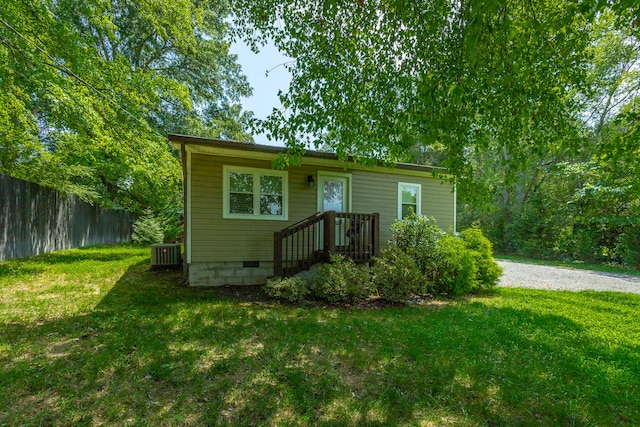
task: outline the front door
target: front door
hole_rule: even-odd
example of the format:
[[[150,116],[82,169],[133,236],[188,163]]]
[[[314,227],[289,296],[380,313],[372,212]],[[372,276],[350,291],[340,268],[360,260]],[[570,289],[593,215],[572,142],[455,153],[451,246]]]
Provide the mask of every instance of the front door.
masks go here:
[[[348,177],[332,176],[320,176],[319,178],[319,185],[321,193],[321,202],[320,211],[324,212],[332,210],[338,212],[349,212],[348,199]]]
[[[346,174],[330,173],[318,172],[318,210],[322,212],[330,211],[343,212],[350,212],[350,175]],[[336,219],[335,236],[335,242],[337,246],[344,246],[346,238],[345,234],[348,224],[345,223],[345,219]]]

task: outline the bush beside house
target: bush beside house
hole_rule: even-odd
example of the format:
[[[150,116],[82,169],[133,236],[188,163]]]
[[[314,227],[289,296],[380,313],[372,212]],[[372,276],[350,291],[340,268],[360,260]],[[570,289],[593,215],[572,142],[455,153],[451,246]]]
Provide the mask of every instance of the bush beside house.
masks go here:
[[[400,302],[407,301],[416,294],[423,293],[427,290],[425,277],[418,266],[414,257],[396,248],[389,248],[382,251],[381,256],[376,261],[371,269],[373,285],[378,294],[383,300],[391,302]]]
[[[164,235],[161,223],[149,209],[140,218],[134,222],[133,227],[132,239],[135,243],[143,245],[155,244],[163,242]]]
[[[307,281],[299,277],[295,277],[281,278],[277,277],[268,280],[264,287],[265,292],[271,297],[290,302],[298,302],[304,299],[310,292],[310,287]]]
[[[473,226],[461,232],[460,236],[467,249],[470,250],[475,262],[477,269],[477,275],[475,283],[478,288],[490,288],[496,285],[500,276],[502,275],[502,268],[497,264],[493,258],[493,248],[491,243],[478,226]]]
[[[165,208],[157,216],[151,209],[147,210],[139,219],[134,222],[133,227],[132,239],[136,244],[146,245],[162,243],[172,243],[181,240],[184,228],[181,218],[181,212]]]
[[[333,255],[330,263],[322,265],[320,272],[315,278],[312,284],[312,294],[317,297],[331,302],[344,303],[354,303],[362,300],[368,297],[372,292],[372,285],[369,270],[366,266],[355,264],[353,260],[339,255]]]
[[[355,303],[375,295],[388,302],[404,302],[417,295],[448,296],[458,296],[479,290],[494,288],[503,271],[493,259],[491,244],[478,227],[472,227],[462,232],[459,237],[447,234],[437,227],[433,219],[413,214],[406,219],[392,223],[392,237],[388,246],[375,261],[371,268],[357,265],[351,260],[340,256],[333,256],[330,263],[324,265],[311,284],[300,278],[275,278],[270,280],[265,287],[266,292],[273,297],[290,301],[299,301],[307,295],[334,303]]]

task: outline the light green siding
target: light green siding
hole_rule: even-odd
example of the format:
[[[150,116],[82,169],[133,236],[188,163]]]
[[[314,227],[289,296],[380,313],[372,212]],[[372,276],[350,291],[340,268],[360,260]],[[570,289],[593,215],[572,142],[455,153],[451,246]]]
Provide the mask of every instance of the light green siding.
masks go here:
[[[381,173],[366,171],[353,171],[352,185],[353,197],[352,211],[366,213],[375,212],[380,213],[381,229],[381,247],[391,238],[390,226],[398,215],[398,182],[422,184],[421,213],[426,216],[435,218],[439,227],[447,231],[453,231],[454,225],[454,207],[452,185],[439,179],[431,178],[429,174],[424,177],[409,176],[392,173]]]
[[[317,181],[317,170],[345,172],[343,168],[332,168],[309,166],[288,168],[289,204],[287,221],[244,219],[222,219],[222,165],[229,165],[269,169],[271,165],[270,161],[253,160],[198,154],[192,154],[190,171],[191,189],[191,262],[258,261],[273,261],[273,233],[317,212],[317,189],[308,187],[307,176],[312,174]],[[390,237],[389,226],[397,218],[398,182],[414,182],[422,185],[422,214],[429,216],[434,216],[442,228],[448,231],[453,228],[454,208],[452,185],[429,177],[406,176],[401,174],[353,170],[348,172],[352,174],[352,211],[360,213],[380,213],[382,244]]]

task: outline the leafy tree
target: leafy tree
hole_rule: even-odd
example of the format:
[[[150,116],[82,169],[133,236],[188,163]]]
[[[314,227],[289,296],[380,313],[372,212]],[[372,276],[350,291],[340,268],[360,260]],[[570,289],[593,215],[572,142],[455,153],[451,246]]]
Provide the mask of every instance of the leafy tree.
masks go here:
[[[640,248],[635,244],[640,230],[640,184],[637,179],[640,168],[638,161],[640,154],[640,97],[636,96],[634,100],[623,107],[622,111],[603,127],[601,141],[589,161],[578,165],[581,169],[581,185],[573,196],[572,205],[575,210],[575,225],[582,234],[586,246],[595,249],[586,254],[591,260],[621,262],[635,268],[640,267]]]
[[[401,160],[417,145],[446,147],[446,164],[456,172],[468,170],[467,154],[470,147],[486,148],[491,141],[505,149],[514,168],[533,153],[545,153],[548,146],[529,136],[534,132],[550,140],[563,139],[574,126],[576,107],[570,100],[584,80],[590,36],[589,25],[600,11],[606,9],[606,3],[595,1],[548,0],[536,2],[483,1],[358,1],[240,0],[235,4],[239,25],[236,31],[259,46],[262,37],[270,37],[281,50],[296,60],[287,66],[293,75],[289,91],[280,97],[286,111],[276,111],[261,125],[273,137],[285,140],[294,154],[313,144],[327,145],[343,156],[352,155],[359,161],[375,158],[391,161]],[[262,32],[254,36],[255,28]]]
[[[633,109],[625,107],[637,95],[639,7],[636,0],[610,2],[599,0],[545,0],[534,2],[486,1],[357,1],[241,0],[237,1],[238,34],[253,41],[257,49],[266,36],[295,61],[286,65],[294,76],[289,91],[280,97],[285,110],[275,112],[260,125],[273,137],[286,140],[292,155],[280,162],[292,162],[308,146],[319,145],[365,163],[370,159],[393,161],[408,159],[446,165],[458,176],[462,226],[479,218],[498,249],[545,256],[582,256],[589,247],[611,260],[624,242],[630,242],[628,226],[612,227],[616,223],[637,221],[632,213],[638,196],[629,180],[635,171]]]
[[[102,205],[141,212],[145,207],[179,203],[181,173],[179,163],[172,154],[166,140],[166,132],[195,133],[207,136],[249,139],[246,129],[251,116],[241,110],[238,98],[250,94],[250,89],[229,49],[226,18],[229,12],[228,2],[184,0],[174,1],[90,0],[79,2],[72,0],[16,0],[2,6],[0,14],[0,172],[73,192]]]
[[[486,147],[474,145],[466,153],[472,183],[463,181],[459,188],[462,226],[479,220],[500,251],[520,252],[535,256],[611,260],[620,229],[611,225],[622,220],[617,213],[629,211],[623,206],[629,203],[632,192],[626,184],[633,172],[627,165],[633,163],[633,138],[629,138],[629,124],[633,123],[632,100],[639,95],[640,77],[638,69],[640,47],[634,26],[621,28],[618,17],[607,11],[588,24],[591,41],[585,50],[584,81],[568,93],[567,103],[575,110],[575,116],[558,138],[542,129],[526,129],[519,137],[526,156],[519,159],[497,138],[491,138]]]

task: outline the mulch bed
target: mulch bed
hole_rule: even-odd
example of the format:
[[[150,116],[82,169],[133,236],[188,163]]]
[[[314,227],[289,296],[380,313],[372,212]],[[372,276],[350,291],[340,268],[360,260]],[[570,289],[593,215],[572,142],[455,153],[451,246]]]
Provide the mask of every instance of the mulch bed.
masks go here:
[[[392,307],[419,306],[433,305],[436,301],[432,295],[419,295],[410,300],[405,303],[396,303],[384,301],[380,297],[374,296],[370,297],[364,301],[352,304],[342,303],[330,303],[323,300],[307,299],[299,303],[292,303],[278,300],[267,295],[263,290],[262,286],[256,285],[227,285],[206,288],[207,292],[221,299],[238,301],[243,302],[255,302],[269,304],[279,304],[291,306],[310,307],[334,307],[347,308],[370,309],[378,309]]]

